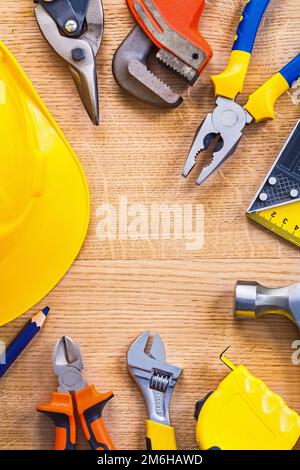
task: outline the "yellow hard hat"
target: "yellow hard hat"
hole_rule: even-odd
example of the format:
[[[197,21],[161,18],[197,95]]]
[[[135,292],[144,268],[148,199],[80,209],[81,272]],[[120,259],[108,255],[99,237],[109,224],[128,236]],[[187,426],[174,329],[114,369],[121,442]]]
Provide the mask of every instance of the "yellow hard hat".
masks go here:
[[[79,162],[64,136],[39,97],[30,81],[5,45],[0,40],[0,228],[0,325],[7,323],[23,313],[39,301],[51,290],[67,271],[77,255],[85,238],[89,220],[89,194],[85,176]]]

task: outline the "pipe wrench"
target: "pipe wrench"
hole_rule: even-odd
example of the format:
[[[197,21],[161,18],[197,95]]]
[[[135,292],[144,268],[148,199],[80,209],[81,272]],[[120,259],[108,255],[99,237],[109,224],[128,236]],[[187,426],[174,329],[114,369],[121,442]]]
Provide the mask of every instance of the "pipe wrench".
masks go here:
[[[127,0],[128,6],[137,24],[117,50],[113,60],[113,74],[119,86],[136,98],[157,106],[172,108],[179,106],[183,99],[149,69],[148,59],[153,51],[159,62],[180,76],[190,85],[194,84],[202,71],[212,57],[212,49],[201,35],[198,28],[199,21],[205,5],[205,0],[146,0]]]

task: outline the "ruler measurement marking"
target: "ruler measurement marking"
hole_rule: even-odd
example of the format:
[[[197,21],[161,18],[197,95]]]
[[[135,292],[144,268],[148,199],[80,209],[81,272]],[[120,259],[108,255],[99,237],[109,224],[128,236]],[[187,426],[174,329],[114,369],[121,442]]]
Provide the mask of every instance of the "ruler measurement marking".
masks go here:
[[[295,227],[293,231],[290,231],[288,224],[289,219],[285,216],[280,226],[278,220],[278,216],[276,220],[277,211],[274,211],[271,215],[271,217],[265,217],[261,211],[260,212],[248,214],[248,217],[257,222],[269,230],[281,237],[289,241],[300,248],[300,236],[298,223]],[[296,235],[297,231],[299,233]]]
[[[255,197],[249,210],[254,212],[247,213],[248,217],[266,228],[281,237],[300,247],[300,163],[300,120],[298,120],[260,188]],[[260,199],[261,195],[268,197]]]

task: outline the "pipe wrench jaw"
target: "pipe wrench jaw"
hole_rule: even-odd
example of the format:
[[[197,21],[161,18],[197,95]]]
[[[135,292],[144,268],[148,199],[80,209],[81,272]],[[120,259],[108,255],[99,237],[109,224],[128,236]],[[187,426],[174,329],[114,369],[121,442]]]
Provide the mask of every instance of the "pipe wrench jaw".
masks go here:
[[[182,102],[181,96],[174,91],[154,74],[150,70],[148,66],[148,59],[155,47],[152,42],[139,26],[135,26],[114,54],[113,63],[113,74],[116,81],[121,88],[135,98],[156,106],[170,108],[178,107]]]
[[[187,177],[196,164],[198,156],[203,150],[207,150],[216,139],[216,142],[209,165],[203,168],[196,182],[197,185],[201,185],[216,169],[234,153],[242,137],[243,131],[247,124],[251,123],[253,119],[251,115],[241,106],[231,99],[222,97],[218,97],[216,101],[216,106],[213,112],[208,114],[202,124],[198,127],[187,159],[183,171],[182,176]]]
[[[151,333],[147,332],[137,338],[137,339],[130,348],[127,355],[128,368],[130,373],[142,392],[146,403],[150,420],[159,423],[170,426],[169,409],[170,400],[175,386],[183,370],[166,362],[164,346],[160,336],[156,334],[151,348],[148,354],[144,352]]]

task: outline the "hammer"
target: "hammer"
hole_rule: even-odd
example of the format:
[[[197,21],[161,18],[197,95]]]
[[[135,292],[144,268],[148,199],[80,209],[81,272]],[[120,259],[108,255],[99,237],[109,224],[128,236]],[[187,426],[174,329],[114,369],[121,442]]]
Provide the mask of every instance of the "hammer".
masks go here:
[[[238,318],[242,317],[257,318],[267,314],[274,314],[284,316],[296,324],[300,331],[300,283],[293,284],[289,286],[281,288],[267,288],[256,282],[246,281],[238,281],[236,285],[235,296],[235,317]]]

